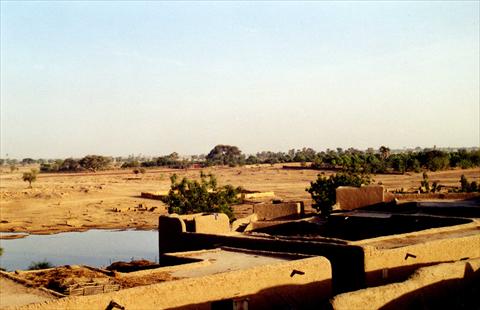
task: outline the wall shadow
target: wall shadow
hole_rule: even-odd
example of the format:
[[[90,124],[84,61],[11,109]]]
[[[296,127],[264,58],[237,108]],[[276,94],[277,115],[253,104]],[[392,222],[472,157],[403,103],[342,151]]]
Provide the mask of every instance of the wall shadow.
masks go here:
[[[391,301],[379,309],[385,310],[408,309],[480,309],[480,304],[479,300],[480,292],[480,269],[475,272],[468,262],[465,267],[464,277],[458,279],[442,280],[433,284],[420,288],[412,292],[403,295]]]
[[[167,309],[186,310],[199,309],[197,310],[210,309],[214,310],[221,309],[233,309],[232,300],[243,301],[247,301],[249,309],[309,309],[330,310],[331,308],[327,297],[322,298],[318,296],[326,296],[320,292],[330,291],[329,285],[329,281],[319,281],[317,282],[301,285],[286,285],[276,286],[266,289],[260,290],[254,294],[246,295],[240,295],[236,296],[232,299],[210,300],[202,303],[186,305],[185,306],[169,308]]]

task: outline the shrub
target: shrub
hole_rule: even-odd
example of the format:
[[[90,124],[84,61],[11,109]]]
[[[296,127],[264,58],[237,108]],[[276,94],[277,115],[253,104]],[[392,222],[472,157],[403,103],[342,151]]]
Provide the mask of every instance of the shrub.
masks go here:
[[[35,182],[37,177],[38,171],[35,169],[31,169],[31,171],[29,172],[25,172],[22,177],[23,181],[28,182],[29,182],[29,188],[32,188],[32,182]]]
[[[51,263],[45,260],[41,261],[33,262],[29,265],[28,270],[37,270],[50,268],[54,267]]]
[[[326,177],[320,174],[315,182],[311,182],[311,186],[305,190],[311,194],[311,196],[314,201],[313,208],[321,212],[321,215],[327,217],[332,212],[332,207],[336,201],[336,188],[340,186],[352,186],[359,187],[362,185],[370,184],[371,181],[369,175],[354,173],[347,173],[340,173]]]
[[[202,171],[200,177],[200,181],[183,178],[179,183],[176,174],[171,175],[171,188],[166,198],[162,201],[167,204],[169,213],[188,214],[203,212],[214,212],[225,213],[231,220],[233,217],[233,213],[230,205],[239,202],[238,195],[241,188],[235,188],[231,185],[226,185],[221,187],[217,187],[217,180],[212,174],[206,175]]]
[[[474,181],[470,183],[466,177],[464,176],[466,175],[461,175],[460,183],[461,185],[460,191],[463,192],[477,192],[480,190],[476,181]]]

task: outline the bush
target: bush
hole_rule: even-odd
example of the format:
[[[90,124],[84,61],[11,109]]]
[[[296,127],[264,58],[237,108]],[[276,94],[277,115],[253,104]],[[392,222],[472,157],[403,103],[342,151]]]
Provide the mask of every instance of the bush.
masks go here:
[[[460,191],[463,192],[477,192],[479,191],[479,187],[476,181],[474,181],[470,183],[466,177],[464,176],[466,175],[461,175],[460,183],[461,185]]]
[[[233,213],[230,205],[239,202],[238,195],[241,188],[235,188],[231,185],[226,185],[221,187],[217,187],[217,180],[212,174],[206,175],[202,171],[200,177],[200,181],[183,178],[179,183],[177,180],[177,174],[171,175],[171,188],[167,197],[162,201],[168,205],[168,213],[189,214],[202,212],[215,213],[224,213],[231,219],[233,219]]]
[[[369,175],[353,173],[338,173],[327,178],[320,174],[315,182],[311,182],[311,186],[305,190],[311,194],[311,196],[314,201],[313,208],[321,212],[321,215],[326,217],[330,215],[332,208],[336,201],[336,188],[340,186],[352,186],[359,187],[362,185],[370,184],[371,181]]]
[[[51,263],[45,260],[43,261],[33,262],[29,265],[28,270],[37,270],[50,268],[54,267]]]
[[[28,182],[29,182],[29,188],[32,188],[32,182],[35,182],[37,177],[38,171],[35,169],[31,169],[31,171],[29,172],[25,172],[22,177],[23,181]]]

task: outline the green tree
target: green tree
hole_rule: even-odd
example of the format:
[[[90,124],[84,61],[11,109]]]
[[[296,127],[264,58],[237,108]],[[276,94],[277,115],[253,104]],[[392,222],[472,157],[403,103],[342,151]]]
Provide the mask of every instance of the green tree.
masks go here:
[[[167,204],[169,213],[188,214],[203,212],[214,213],[224,213],[232,219],[233,213],[230,205],[239,202],[238,194],[240,193],[241,188],[235,188],[231,185],[227,185],[218,187],[216,178],[213,174],[206,175],[201,171],[200,181],[184,178],[179,182],[176,174],[171,175],[171,187],[168,195],[164,198],[163,202]]]
[[[61,171],[78,171],[82,170],[82,166],[81,166],[79,161],[72,158],[68,158],[64,160],[63,161],[59,166],[58,164],[58,170]]]
[[[241,164],[245,162],[245,157],[237,146],[225,145],[217,145],[212,149],[206,157],[207,163],[211,165],[228,165],[233,166]]]
[[[32,188],[32,182],[35,182],[37,177],[38,171],[35,169],[31,169],[31,171],[29,172],[24,172],[22,177],[23,181],[28,182],[29,182],[29,188]]]
[[[352,186],[359,187],[363,185],[370,184],[370,175],[346,172],[341,172],[327,177],[319,174],[315,182],[311,182],[310,187],[305,190],[310,193],[310,194],[314,202],[313,206],[316,210],[321,212],[321,215],[326,217],[330,215],[332,208],[336,201],[336,188],[340,186]]]
[[[90,170],[94,172],[108,168],[108,167],[112,161],[113,160],[109,157],[102,156],[98,155],[87,155],[79,161],[80,165],[85,169]]]

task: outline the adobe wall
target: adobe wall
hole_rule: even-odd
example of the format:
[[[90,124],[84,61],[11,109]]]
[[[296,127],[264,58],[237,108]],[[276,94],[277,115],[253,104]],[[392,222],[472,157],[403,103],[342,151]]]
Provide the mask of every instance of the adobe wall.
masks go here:
[[[446,263],[418,269],[408,280],[400,283],[394,283],[382,286],[364,289],[358,291],[337,295],[330,301],[334,310],[365,309],[454,309],[461,305],[466,309],[469,308],[469,303],[472,302],[470,306],[474,306],[473,302],[478,303],[478,296],[475,296],[472,289],[468,295],[469,288],[480,285],[480,258],[452,263]]]
[[[332,296],[331,279],[331,267],[329,261],[323,257],[314,257],[299,260],[267,265],[225,273],[216,274],[202,277],[185,279],[165,282],[148,286],[142,286],[110,293],[78,297],[69,297],[57,301],[40,304],[33,304],[25,306],[19,309],[43,310],[52,309],[105,309],[112,299],[119,304],[127,309],[160,309],[182,307],[182,309],[210,309],[210,302],[227,299],[249,297],[249,307],[253,309],[272,308],[307,308],[318,307],[326,300]]]
[[[341,186],[336,189],[336,203],[341,210],[351,210],[383,202],[385,201],[384,192],[384,187],[379,185],[371,185],[369,186],[355,187],[345,186]]]
[[[159,253],[174,252],[182,251],[184,247],[180,241],[181,234],[190,231],[198,233],[213,234],[226,234],[230,233],[230,224],[228,216],[222,213],[212,214],[206,214],[199,213],[178,216],[180,215],[174,214],[159,216],[158,234],[159,232]]]
[[[332,284],[335,293],[355,290],[364,287],[364,253],[362,247],[356,245],[336,244],[328,242],[324,242],[305,240],[297,240],[279,239],[272,237],[250,237],[246,235],[236,236],[190,233],[187,232],[182,234],[178,241],[182,246],[180,251],[188,251],[217,248],[222,246],[258,251],[282,252],[287,253],[296,253],[326,257],[332,264],[333,280]]]
[[[410,245],[400,246],[401,240],[393,241],[399,244],[395,247],[386,249],[378,249],[373,246],[364,245],[365,282],[367,286],[374,286],[384,284],[387,282],[402,280],[409,276],[415,269],[424,266],[446,262],[456,261],[468,258],[480,258],[480,235],[477,230],[476,234],[461,237],[453,235],[449,238],[430,240],[426,239]]]
[[[266,220],[278,219],[283,218],[298,218],[304,212],[303,208],[303,204],[299,202],[283,202],[285,203],[273,204],[257,204],[253,206],[253,211],[257,216],[259,221]]]
[[[193,219],[195,232],[200,233],[223,234],[230,233],[230,224],[228,216],[222,213],[213,214],[198,216]]]

